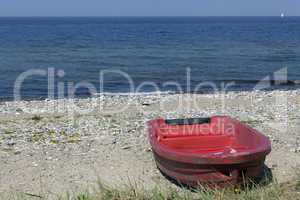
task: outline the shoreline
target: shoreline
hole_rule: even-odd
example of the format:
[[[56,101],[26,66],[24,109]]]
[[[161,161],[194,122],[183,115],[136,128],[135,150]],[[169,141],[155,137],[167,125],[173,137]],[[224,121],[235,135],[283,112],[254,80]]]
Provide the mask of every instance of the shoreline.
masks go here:
[[[52,101],[64,99],[81,99],[96,98],[100,96],[140,96],[157,95],[161,94],[162,95],[173,95],[192,94],[199,95],[204,94],[202,95],[209,94],[217,94],[221,93],[221,91],[217,91],[217,92],[210,90],[203,90],[196,93],[194,92],[189,92],[185,91],[181,92],[169,90],[164,91],[142,92],[137,93],[123,92],[111,92],[97,93],[89,95],[79,95],[75,97],[71,98],[60,98],[49,99],[47,96],[33,97],[28,96],[21,100],[22,101],[27,101],[25,102],[34,101],[39,101],[50,100]],[[297,83],[293,83],[294,86],[289,86],[292,84],[288,83],[284,86],[280,85],[279,84],[277,88],[263,89],[259,90],[247,89],[243,89],[229,90],[224,93],[241,93],[246,92],[251,93],[256,92],[254,93],[260,92],[289,91],[296,91],[300,90],[300,79],[299,81],[292,81]],[[0,97],[0,103],[7,102],[15,102],[14,98],[12,96],[8,97]],[[274,86],[276,85],[271,85]]]
[[[107,107],[111,106],[112,103],[108,103],[107,101],[113,100],[113,104],[118,104],[122,106],[131,105],[138,106],[139,102],[143,106],[141,102],[144,101],[149,101],[157,99],[166,99],[170,97],[183,98],[187,98],[196,99],[199,97],[203,97],[219,99],[224,98],[225,102],[228,98],[231,99],[240,96],[255,98],[258,96],[259,98],[263,98],[263,96],[278,95],[286,95],[286,99],[291,96],[295,96],[300,95],[300,89],[296,89],[288,90],[279,89],[277,90],[265,90],[243,91],[229,91],[224,93],[220,92],[194,93],[179,93],[171,91],[159,92],[133,93],[111,93],[95,94],[91,96],[70,98],[54,99],[50,99],[46,98],[42,99],[28,99],[17,101],[12,100],[8,100],[0,101],[0,114],[16,114],[18,115],[24,113],[22,108],[27,111],[33,108],[37,105],[44,107],[48,106],[53,107],[53,103],[54,104],[59,107],[60,104],[72,104],[76,107],[76,104],[82,104],[92,102],[92,103],[85,105],[87,109],[93,102],[97,103],[101,104],[106,103],[100,108],[104,109]],[[6,112],[2,109],[6,107],[7,108],[12,107]],[[46,110],[41,109],[40,112],[44,114]],[[60,113],[67,112],[64,109],[60,111]],[[53,112],[53,110],[49,110],[47,111]]]

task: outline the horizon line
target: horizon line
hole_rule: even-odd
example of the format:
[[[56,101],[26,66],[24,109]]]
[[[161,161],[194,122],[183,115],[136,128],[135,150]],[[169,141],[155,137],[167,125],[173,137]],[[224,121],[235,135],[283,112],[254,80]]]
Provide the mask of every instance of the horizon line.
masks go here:
[[[280,18],[282,16],[278,15],[255,15],[247,15],[243,16],[235,15],[229,16],[231,15],[223,15],[225,16],[219,15],[205,15],[201,16],[185,15],[179,16],[181,15],[175,16],[177,15],[161,16],[154,16],[149,15],[141,16],[137,16],[131,15],[133,16],[127,15],[129,16],[124,15],[108,16],[110,15],[102,16],[93,15],[87,16],[89,15],[75,16],[71,16],[73,15],[67,16],[62,16],[64,15],[58,16],[50,16],[52,15],[46,16],[40,16],[36,15],[38,16],[0,16],[0,18],[41,18],[52,18],[50,17],[57,18],[85,18],[83,17],[90,18],[101,18],[99,17],[107,18],[116,17],[120,18],[125,17],[123,18],[130,17],[134,18],[145,17],[161,17],[159,18],[168,17],[278,17]],[[300,15],[286,15],[283,17],[300,17]]]

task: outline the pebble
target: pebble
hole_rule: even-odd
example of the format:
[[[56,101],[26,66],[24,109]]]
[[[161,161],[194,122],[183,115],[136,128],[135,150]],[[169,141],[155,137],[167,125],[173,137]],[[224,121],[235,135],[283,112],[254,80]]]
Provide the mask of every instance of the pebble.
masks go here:
[[[285,96],[293,98],[300,96],[300,90],[295,90],[291,91],[259,91],[229,92],[223,95],[228,100],[238,99],[249,101],[253,104],[246,107],[235,105],[227,105],[226,110],[221,110],[220,104],[213,104],[203,108],[195,109],[177,109],[172,107],[172,110],[162,109],[153,110],[144,108],[145,107],[163,104],[169,106],[168,101],[183,99],[188,100],[192,97],[188,95],[181,98],[180,94],[169,94],[165,93],[137,95],[103,95],[85,99],[77,99],[74,101],[68,99],[36,101],[4,102],[0,105],[0,115],[6,116],[7,114],[14,115],[19,114],[18,121],[9,121],[0,124],[0,150],[5,146],[13,147],[20,146],[25,155],[33,157],[34,153],[28,153],[22,149],[31,149],[32,152],[39,152],[46,148],[54,149],[60,152],[71,152],[79,148],[84,149],[90,146],[93,146],[94,140],[107,147],[119,145],[121,149],[141,148],[142,151],[151,152],[147,138],[145,126],[145,122],[151,119],[160,117],[167,118],[190,117],[201,117],[219,114],[229,115],[245,121],[249,121],[250,126],[254,126],[270,136],[272,144],[277,148],[284,147],[292,152],[300,153],[300,141],[296,145],[290,142],[294,140],[272,128],[272,122],[283,122],[286,117],[286,107],[287,107],[289,116],[292,116],[295,122],[299,122],[300,117],[299,106],[293,104],[288,102],[288,107],[283,103],[275,103],[265,102],[266,98],[271,99],[277,95]],[[118,111],[119,107],[125,106],[129,104],[135,106],[140,110],[131,114],[130,110],[116,113],[104,113],[102,108],[109,107]],[[90,113],[82,112],[74,113],[74,104],[84,110],[93,106],[96,101],[101,108]],[[200,94],[199,97],[208,98],[214,100],[222,97],[222,94]],[[44,120],[32,120],[28,116],[41,116]],[[10,129],[14,132],[7,134],[3,134]],[[55,160],[48,155],[47,160]],[[251,120],[256,122],[251,123]]]
[[[47,160],[52,160],[52,157],[48,157],[48,158],[45,159]]]
[[[10,141],[7,141],[6,145],[7,143],[7,146],[13,146],[17,143],[12,140],[8,140]]]

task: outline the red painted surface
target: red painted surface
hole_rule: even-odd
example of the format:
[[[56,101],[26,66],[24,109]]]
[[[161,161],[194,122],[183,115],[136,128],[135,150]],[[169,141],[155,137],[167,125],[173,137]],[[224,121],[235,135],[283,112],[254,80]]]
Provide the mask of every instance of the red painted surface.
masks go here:
[[[268,138],[254,129],[236,120],[226,116],[215,116],[210,118],[210,122],[206,123],[198,124],[181,125],[167,124],[164,119],[153,120],[148,122],[149,139],[153,150],[155,159],[158,167],[162,172],[181,183],[191,185],[195,185],[200,183],[209,184],[216,184],[221,186],[231,184],[237,184],[247,178],[257,178],[261,173],[263,167],[266,155],[270,153],[271,149],[271,145]]]

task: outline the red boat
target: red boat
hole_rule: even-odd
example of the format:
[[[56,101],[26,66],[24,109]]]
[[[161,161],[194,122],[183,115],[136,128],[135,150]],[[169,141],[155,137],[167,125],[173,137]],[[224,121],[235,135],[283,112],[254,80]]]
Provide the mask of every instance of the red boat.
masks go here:
[[[271,145],[268,138],[256,130],[236,120],[226,116],[216,116],[209,118],[178,119],[170,120],[158,119],[147,122],[150,141],[156,162],[158,167],[164,174],[182,184],[191,186],[195,186],[199,184],[219,186],[236,185],[245,181],[245,180],[258,178],[261,174],[264,166],[265,157],[271,152]]]

